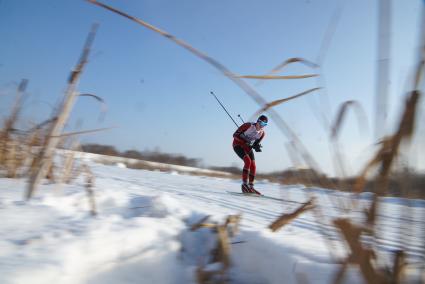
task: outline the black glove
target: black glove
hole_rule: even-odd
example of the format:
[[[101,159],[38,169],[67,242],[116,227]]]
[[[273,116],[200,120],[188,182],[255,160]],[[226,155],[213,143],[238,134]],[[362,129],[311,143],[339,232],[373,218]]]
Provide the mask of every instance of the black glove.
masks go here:
[[[261,147],[262,149],[262,145],[259,143],[254,143],[252,146],[253,149],[257,152],[262,152]]]
[[[252,148],[254,144],[253,143],[252,141],[246,141],[245,145],[246,144],[249,148]]]

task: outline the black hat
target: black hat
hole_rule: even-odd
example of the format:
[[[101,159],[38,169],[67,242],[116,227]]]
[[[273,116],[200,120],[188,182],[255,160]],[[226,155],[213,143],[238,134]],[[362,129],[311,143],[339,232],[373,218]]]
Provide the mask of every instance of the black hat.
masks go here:
[[[260,121],[262,121],[268,123],[268,119],[267,116],[263,115],[262,115],[258,117],[257,122]]]

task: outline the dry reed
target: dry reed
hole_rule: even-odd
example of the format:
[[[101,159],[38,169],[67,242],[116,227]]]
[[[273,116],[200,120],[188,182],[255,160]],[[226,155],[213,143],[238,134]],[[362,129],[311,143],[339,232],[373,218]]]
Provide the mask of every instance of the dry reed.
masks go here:
[[[21,154],[21,145],[19,142],[19,138],[13,137],[13,133],[21,111],[23,102],[25,98],[25,91],[28,84],[28,79],[22,79],[18,87],[14,105],[10,115],[5,121],[3,128],[0,132],[0,165],[6,172],[6,176],[10,178],[16,177],[18,169],[22,163],[23,158]]]
[[[31,198],[41,179],[44,178],[52,162],[53,154],[61,138],[59,137],[69,116],[75,102],[77,94],[76,89],[79,79],[87,62],[91,46],[94,40],[98,26],[96,23],[92,28],[87,38],[80,58],[75,68],[71,73],[68,82],[68,87],[65,93],[65,96],[63,101],[59,108],[57,115],[53,116],[57,118],[49,130],[49,134],[34,162],[35,166],[30,176],[29,185],[26,195],[27,200]]]
[[[364,248],[360,241],[360,237],[363,229],[354,225],[347,219],[337,219],[333,221],[335,225],[340,230],[345,239],[350,250],[350,254],[344,262],[342,269],[337,274],[336,281],[338,282],[341,280],[347,266],[347,264],[354,264],[358,265],[363,276],[367,283],[373,284],[388,283],[388,279],[386,279],[384,275],[373,265],[373,258],[376,256],[372,250]]]
[[[205,270],[205,264],[201,264],[196,271],[196,275],[197,283],[201,284],[214,283],[228,283],[226,275],[231,265],[230,256],[231,247],[230,244],[230,238],[236,234],[241,219],[241,215],[229,215],[223,224],[218,224],[214,222],[208,223],[205,222],[211,217],[208,215],[203,218],[198,222],[191,226],[191,231],[194,231],[200,228],[209,228],[216,233],[217,237],[216,247],[211,252],[211,258],[210,263],[220,263],[220,268],[216,270]]]
[[[265,105],[252,116],[255,117],[262,113],[267,111],[270,108],[278,105],[293,99],[303,96],[320,89],[321,88],[314,88],[310,89],[300,93],[293,96],[282,99],[279,99],[265,104],[267,105]]]
[[[310,200],[302,205],[291,213],[287,214],[286,213],[277,218],[273,223],[269,225],[269,228],[274,232],[278,231],[280,229],[284,226],[286,225],[303,213],[309,210],[313,209],[314,205],[313,203],[313,199],[310,199]]]
[[[83,168],[83,171],[86,175],[86,183],[85,190],[86,188],[87,197],[89,202],[90,210],[92,216],[96,216],[97,214],[95,198],[94,191],[93,192],[94,184],[94,179],[95,179],[93,174],[88,166],[84,164],[82,168]]]
[[[243,75],[237,76],[238,78],[251,79],[271,80],[279,80],[298,79],[302,79],[320,76],[317,74],[306,74],[304,75],[286,75],[282,76],[272,75]]]

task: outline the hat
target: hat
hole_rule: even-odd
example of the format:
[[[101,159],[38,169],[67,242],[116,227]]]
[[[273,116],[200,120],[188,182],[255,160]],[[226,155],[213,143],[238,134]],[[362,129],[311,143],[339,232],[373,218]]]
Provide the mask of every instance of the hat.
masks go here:
[[[260,121],[264,121],[262,122],[268,123],[268,119],[267,116],[263,115],[262,115],[258,117],[257,122]]]

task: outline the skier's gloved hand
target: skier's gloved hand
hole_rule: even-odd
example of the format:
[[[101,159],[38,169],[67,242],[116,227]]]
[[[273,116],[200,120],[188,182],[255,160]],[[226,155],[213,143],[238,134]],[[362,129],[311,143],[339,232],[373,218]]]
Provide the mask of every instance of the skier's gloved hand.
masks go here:
[[[259,143],[254,143],[252,146],[253,149],[257,152],[262,152],[261,147],[262,149],[262,145]]]
[[[252,148],[254,144],[253,141],[246,141],[246,145],[251,148]]]

